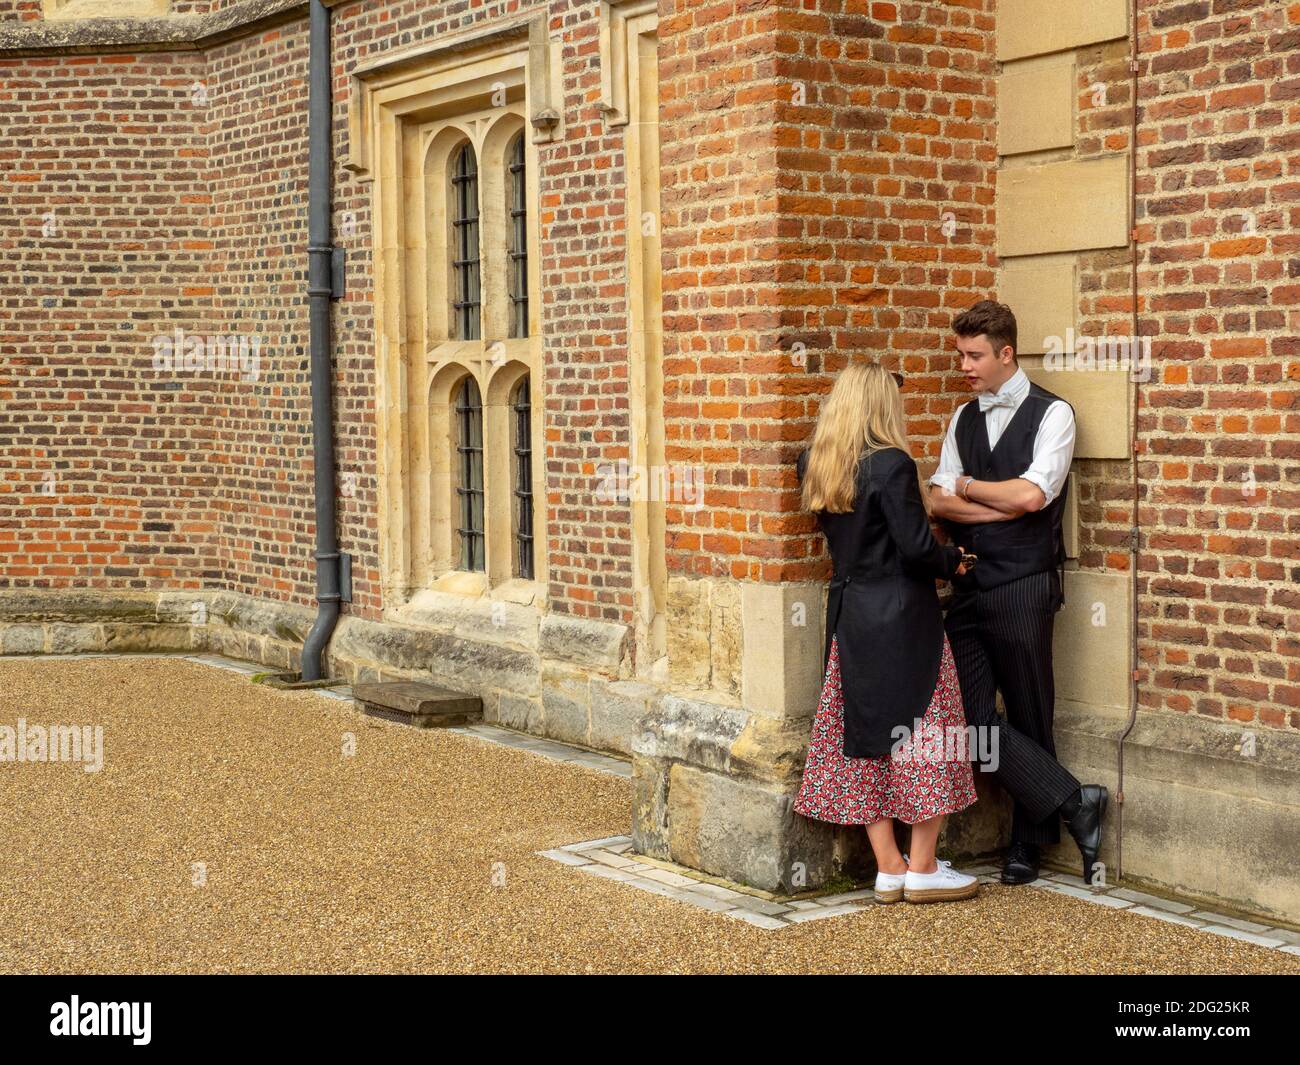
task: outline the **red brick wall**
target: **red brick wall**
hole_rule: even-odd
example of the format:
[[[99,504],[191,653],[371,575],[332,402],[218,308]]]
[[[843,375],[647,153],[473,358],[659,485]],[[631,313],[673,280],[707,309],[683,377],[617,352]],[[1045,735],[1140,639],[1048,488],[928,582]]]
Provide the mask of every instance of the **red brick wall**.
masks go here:
[[[991,292],[994,286],[995,76],[992,0],[926,3],[827,4],[784,16],[778,41],[780,238],[775,243],[781,326],[778,338],[747,366],[754,439],[765,442],[751,452],[750,492],[739,499],[778,558],[748,574],[766,579],[801,579],[828,574],[828,562],[811,516],[798,514],[794,486],[791,458],[807,437],[831,376],[851,360],[872,359],[905,371],[909,433],[923,469],[933,469],[949,416],[970,394],[957,369],[948,328],[953,315]],[[791,94],[804,85],[803,107]]]
[[[698,3],[676,0],[660,7],[660,77],[665,418],[665,456],[669,465],[704,466],[703,507],[666,506],[669,574],[753,577],[780,545],[770,524],[781,508],[778,489],[782,408],[775,387],[782,320],[779,294],[781,233],[776,195],[778,150],[772,133],[780,87],[774,48],[784,11],[758,3]]]
[[[1300,236],[1300,5],[1246,0],[1230,4],[1146,2],[1141,7],[1140,173],[1143,321],[1156,334],[1156,379],[1146,390],[1139,428],[1145,452],[1141,468],[1145,549],[1140,557],[1142,705],[1255,725],[1300,728],[1300,411]]]
[[[546,509],[549,539],[549,600],[552,608],[579,616],[626,623],[631,619],[632,593],[630,508],[616,501],[603,503],[595,497],[602,465],[630,459],[630,425],[628,397],[624,127],[607,128],[600,110],[599,29],[597,5],[577,3],[554,9],[552,25],[563,24],[564,141],[541,147],[542,313],[547,344],[544,398]]]
[[[27,21],[43,19],[43,5],[42,0],[0,0],[0,21]]]
[[[208,162],[200,112],[191,103],[191,84],[202,75],[202,56],[186,54],[0,60],[0,110],[6,135],[0,151],[0,404],[0,587],[196,587],[216,574],[217,516],[213,501],[220,469],[213,459],[211,410],[221,384],[214,376],[160,377],[154,369],[151,336],[178,328],[200,332],[211,314]]]
[[[225,588],[275,598],[309,599],[314,586],[312,460],[307,309],[304,297],[307,194],[307,23],[299,22],[209,51],[205,79],[211,203],[209,238],[212,248],[213,332],[260,339],[261,368],[255,381],[229,376],[213,414],[222,467],[217,492],[221,527],[219,558]]]

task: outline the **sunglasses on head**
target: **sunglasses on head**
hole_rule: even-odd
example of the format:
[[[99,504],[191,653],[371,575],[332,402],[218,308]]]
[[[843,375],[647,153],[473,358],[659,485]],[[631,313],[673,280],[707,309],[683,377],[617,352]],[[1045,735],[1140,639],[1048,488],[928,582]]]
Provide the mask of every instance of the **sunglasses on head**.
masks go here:
[[[904,383],[904,377],[900,372],[894,371],[889,371],[890,375],[901,390]]]

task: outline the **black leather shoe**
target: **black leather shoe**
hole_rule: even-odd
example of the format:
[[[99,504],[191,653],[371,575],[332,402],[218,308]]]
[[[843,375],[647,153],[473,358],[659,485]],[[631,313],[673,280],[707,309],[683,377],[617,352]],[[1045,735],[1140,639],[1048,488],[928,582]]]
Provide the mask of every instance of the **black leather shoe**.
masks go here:
[[[1084,785],[1079,789],[1080,800],[1078,808],[1066,821],[1066,827],[1078,845],[1082,856],[1084,882],[1093,883],[1094,866],[1098,859],[1101,836],[1101,825],[1108,802],[1108,789],[1100,785]]]
[[[1029,883],[1039,878],[1039,851],[1036,845],[1014,841],[1008,851],[1001,875],[1001,883],[1015,885]]]

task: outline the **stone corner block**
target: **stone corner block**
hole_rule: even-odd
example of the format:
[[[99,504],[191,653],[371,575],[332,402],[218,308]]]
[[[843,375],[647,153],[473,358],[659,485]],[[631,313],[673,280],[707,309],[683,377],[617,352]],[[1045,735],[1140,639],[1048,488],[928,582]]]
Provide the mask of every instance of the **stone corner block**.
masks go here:
[[[590,677],[585,671],[556,665],[544,659],[541,677],[542,734],[551,739],[591,746],[591,712]]]
[[[712,656],[710,632],[712,622],[711,597],[713,582],[707,579],[679,577],[669,578],[667,593],[667,651],[669,663],[669,682],[673,688],[708,689],[712,673]]]
[[[105,646],[104,626],[100,624],[86,623],[80,624],[54,623],[49,626],[49,652],[53,654],[72,654],[103,651]]]
[[[43,625],[19,623],[0,625],[0,655],[42,654],[45,649],[45,630]]]
[[[998,13],[997,59],[1002,62],[1029,56],[1061,51],[1126,37],[1129,31],[1128,0],[1090,0],[1086,2],[1056,3],[1045,0],[999,0]]]
[[[638,681],[611,681],[601,676],[593,676],[590,681],[591,747],[603,750],[614,750],[631,755],[634,741],[642,729],[646,717],[656,709],[662,696],[661,691],[654,685]]]
[[[834,840],[831,828],[794,814],[791,796],[783,789],[763,786],[759,783],[676,763],[669,771],[666,793],[667,843],[672,861],[766,891],[789,892],[824,882],[834,871]]]
[[[1060,161],[1029,166],[1007,167],[999,171],[997,190],[997,253],[1000,257],[1062,252],[1127,246],[1128,241],[1129,165],[1127,153],[1118,153],[1093,159]]]
[[[819,583],[777,584],[745,583],[742,588],[743,676],[742,700],[745,706],[759,713],[801,716],[816,706],[822,678],[822,667],[825,585]]]

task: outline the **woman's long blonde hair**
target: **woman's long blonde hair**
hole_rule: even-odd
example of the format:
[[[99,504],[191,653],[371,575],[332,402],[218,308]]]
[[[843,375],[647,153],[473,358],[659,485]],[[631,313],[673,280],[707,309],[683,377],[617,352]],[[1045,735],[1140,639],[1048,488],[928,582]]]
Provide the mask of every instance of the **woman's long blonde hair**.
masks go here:
[[[821,408],[814,432],[802,485],[802,504],[808,511],[849,512],[854,509],[857,466],[860,459],[879,449],[895,447],[910,455],[901,394],[891,374],[879,365],[854,363],[841,371]],[[920,484],[921,496],[929,512],[928,494]]]

